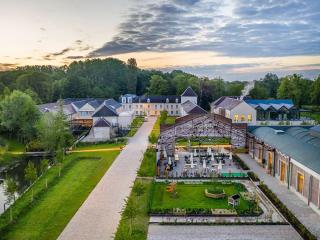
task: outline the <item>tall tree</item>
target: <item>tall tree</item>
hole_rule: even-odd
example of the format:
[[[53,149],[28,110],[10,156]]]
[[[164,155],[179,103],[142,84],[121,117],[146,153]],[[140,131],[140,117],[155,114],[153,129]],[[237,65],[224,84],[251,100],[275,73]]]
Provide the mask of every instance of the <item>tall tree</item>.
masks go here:
[[[313,82],[312,86],[311,97],[312,103],[316,105],[320,105],[320,74],[317,79]]]
[[[24,142],[31,140],[35,135],[35,125],[39,118],[40,113],[34,102],[30,96],[22,92],[15,90],[8,96],[4,100],[0,102],[0,124],[8,131],[12,134],[17,135],[20,140]]]
[[[163,95],[167,94],[168,90],[168,81],[166,80],[161,76],[157,75],[153,75],[152,77],[151,75],[150,86],[148,92],[148,94],[153,95]]]
[[[37,172],[35,167],[33,163],[34,162],[29,161],[27,167],[25,169],[25,178],[29,183],[30,187],[31,186],[33,182],[37,179]],[[34,191],[32,186],[31,188],[31,201],[33,201],[34,197]]]

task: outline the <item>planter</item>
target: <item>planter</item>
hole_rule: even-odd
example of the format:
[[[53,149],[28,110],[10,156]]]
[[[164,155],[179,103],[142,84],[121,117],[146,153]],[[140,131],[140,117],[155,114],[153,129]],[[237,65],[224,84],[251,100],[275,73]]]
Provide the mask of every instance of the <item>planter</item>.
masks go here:
[[[209,193],[207,189],[205,189],[205,196],[209,198],[217,199],[224,198],[226,195],[224,191],[222,192],[224,193],[219,193],[215,194],[213,193]]]

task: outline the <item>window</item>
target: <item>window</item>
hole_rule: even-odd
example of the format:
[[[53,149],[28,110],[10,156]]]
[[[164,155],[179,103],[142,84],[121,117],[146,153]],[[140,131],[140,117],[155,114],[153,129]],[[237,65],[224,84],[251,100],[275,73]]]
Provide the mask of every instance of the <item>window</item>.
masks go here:
[[[167,97],[166,99],[166,103],[169,103],[169,99]]]
[[[148,105],[148,108],[150,108],[150,105]]]
[[[244,122],[245,120],[245,116],[243,115],[241,115],[241,121]]]
[[[155,106],[155,109],[157,109],[157,103]]]
[[[142,106],[144,105],[140,105],[140,108],[144,107]]]
[[[150,98],[149,99],[148,97],[147,102],[150,103]]]
[[[179,113],[179,111],[176,111],[177,116]]]
[[[234,121],[237,122],[239,117],[238,114],[235,114],[234,117]]]
[[[130,97],[128,97],[128,103],[132,103],[132,98]]]
[[[248,121],[248,122],[252,122],[252,115],[250,114],[249,113],[247,117]]]
[[[140,114],[138,113],[140,112],[136,111],[136,115]]]
[[[131,109],[131,103],[129,106],[129,109]]]
[[[178,105],[176,105],[176,109],[178,109]]]
[[[173,105],[171,105],[171,109],[173,109]]]
[[[126,98],[124,97],[122,97],[122,102],[123,104],[126,103]]]
[[[143,115],[143,111],[140,111],[140,115]]]
[[[176,98],[176,103],[178,103],[178,98]]]
[[[172,116],[173,115],[173,111],[171,111]]]

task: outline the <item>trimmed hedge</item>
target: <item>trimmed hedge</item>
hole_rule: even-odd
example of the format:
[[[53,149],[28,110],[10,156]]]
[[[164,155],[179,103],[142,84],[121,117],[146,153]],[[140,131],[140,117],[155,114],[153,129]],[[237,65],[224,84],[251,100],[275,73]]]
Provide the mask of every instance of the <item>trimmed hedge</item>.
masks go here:
[[[234,161],[239,164],[242,169],[245,170],[250,170],[250,169],[247,165],[247,164],[242,161],[237,155],[233,155],[233,161]]]
[[[259,178],[254,172],[250,171],[251,172],[247,172],[248,177],[253,181],[256,182],[260,182],[260,179]]]
[[[303,239],[316,240],[317,240],[316,236],[311,233],[296,217],[279,199],[265,184],[259,184],[258,186],[271,201],[279,210],[283,215],[290,223],[301,236]]]

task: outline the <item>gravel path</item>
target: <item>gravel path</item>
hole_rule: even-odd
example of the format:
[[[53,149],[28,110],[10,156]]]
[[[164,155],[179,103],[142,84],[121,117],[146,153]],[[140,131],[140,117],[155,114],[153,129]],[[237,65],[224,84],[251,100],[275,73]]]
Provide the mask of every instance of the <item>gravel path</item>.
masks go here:
[[[121,217],[121,211],[124,205],[124,201],[129,195],[131,191],[131,187],[136,177],[136,172],[140,165],[143,154],[148,145],[148,137],[156,120],[155,118],[150,117],[148,122],[145,122],[140,128],[136,134],[131,138],[126,146],[100,181],[74,216],[61,234],[58,239],[63,240],[77,239],[78,240],[105,240],[112,239],[113,237]]]

